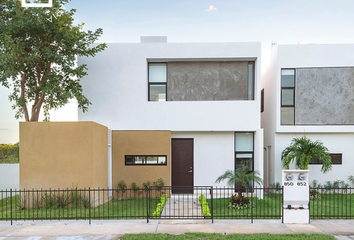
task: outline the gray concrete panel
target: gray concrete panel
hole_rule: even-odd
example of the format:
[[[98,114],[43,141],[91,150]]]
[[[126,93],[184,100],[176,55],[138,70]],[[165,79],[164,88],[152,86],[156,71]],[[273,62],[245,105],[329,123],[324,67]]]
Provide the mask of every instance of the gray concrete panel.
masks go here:
[[[248,68],[248,62],[235,62],[169,62],[167,65],[168,72],[167,89],[167,101],[198,101],[233,100],[247,100]]]
[[[295,105],[295,124],[300,125],[335,125],[354,124],[354,67],[332,67],[330,68],[300,68],[296,70]]]

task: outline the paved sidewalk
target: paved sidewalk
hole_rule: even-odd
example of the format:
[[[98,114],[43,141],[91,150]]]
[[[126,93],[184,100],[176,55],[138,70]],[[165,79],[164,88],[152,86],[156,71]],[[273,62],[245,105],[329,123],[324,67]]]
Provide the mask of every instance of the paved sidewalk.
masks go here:
[[[310,224],[282,224],[280,220],[254,220],[253,224],[248,220],[215,220],[213,225],[210,220],[151,220],[149,224],[144,220],[103,220],[101,221],[93,221],[90,226],[87,221],[37,221],[15,222],[11,227],[10,222],[0,222],[0,240],[24,239],[29,240],[75,239],[119,239],[124,233],[161,233],[180,234],[186,232],[199,232],[231,234],[232,233],[267,233],[278,234],[301,233],[324,233],[333,235],[339,239],[349,239],[354,240],[354,220],[312,220]]]

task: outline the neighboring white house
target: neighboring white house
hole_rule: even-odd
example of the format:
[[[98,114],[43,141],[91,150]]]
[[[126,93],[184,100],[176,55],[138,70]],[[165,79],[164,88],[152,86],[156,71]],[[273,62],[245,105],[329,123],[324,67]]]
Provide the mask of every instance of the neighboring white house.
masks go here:
[[[348,176],[354,174],[354,44],[326,45],[308,44],[310,45],[279,45],[272,50],[272,58],[270,67],[262,77],[262,96],[264,93],[264,110],[261,115],[264,132],[264,177],[266,184],[281,182],[281,153],[290,143],[293,137],[306,136],[313,140],[320,140],[329,150],[332,156],[333,170],[325,174],[320,173],[321,164],[314,161],[309,167],[311,181],[315,179],[323,183],[326,181],[339,179],[348,182]]]
[[[160,130],[166,130],[171,131],[171,137],[172,153],[177,143],[176,151],[182,151],[185,145],[191,146],[192,152],[191,161],[183,164],[190,164],[190,171],[193,175],[188,185],[200,186],[214,185],[215,179],[227,170],[233,170],[241,163],[248,163],[251,169],[257,170],[263,173],[263,131],[261,127],[260,109],[261,89],[261,43],[167,43],[166,37],[141,37],[141,43],[115,43],[109,44],[107,49],[93,58],[80,57],[78,61],[79,65],[85,63],[88,68],[88,75],[82,81],[83,93],[92,103],[87,113],[79,113],[79,121],[94,121],[104,125],[113,130],[139,130],[143,131]],[[172,154],[171,173],[175,162],[180,160]],[[132,164],[131,160],[125,158],[126,164]],[[224,186],[225,182],[218,185]],[[186,158],[190,157],[186,152]],[[176,182],[172,179],[172,185]]]

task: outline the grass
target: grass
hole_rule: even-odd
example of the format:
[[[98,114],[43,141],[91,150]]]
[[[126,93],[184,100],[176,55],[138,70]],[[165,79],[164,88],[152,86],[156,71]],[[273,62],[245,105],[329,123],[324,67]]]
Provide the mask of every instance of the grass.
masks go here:
[[[231,218],[235,219],[239,218],[245,219],[253,217],[255,219],[272,219],[281,218],[282,210],[282,194],[265,194],[263,199],[252,198],[254,208],[242,209],[234,209],[229,207],[230,202],[230,198],[219,198],[213,200],[213,214],[215,219],[226,219]],[[319,194],[320,198],[315,199],[310,201],[310,213],[311,219],[328,219],[332,218],[341,219],[354,219],[354,194],[341,194],[337,193],[335,194]],[[211,206],[211,199],[207,200],[209,207]]]
[[[224,235],[216,233],[186,233],[178,235],[167,234],[157,233],[159,234],[147,233],[142,234],[126,234],[122,236],[121,240],[133,240],[150,239],[159,240],[170,239],[174,240],[183,239],[200,240],[198,239],[206,240],[211,239],[215,240],[222,239],[255,240],[278,240],[282,239],[301,240],[332,240],[337,239],[331,235],[323,234],[267,234],[269,233],[263,234],[230,234]]]
[[[122,199],[120,200],[114,199],[100,206],[88,208],[89,203],[85,205],[81,203],[75,205],[78,207],[72,207],[73,203],[66,205],[61,205],[61,208],[57,203],[55,206],[51,206],[51,204],[47,204],[48,207],[40,207],[24,208],[24,206],[20,204],[19,200],[20,200],[19,196],[14,196],[12,199],[12,217],[14,220],[29,219],[82,219],[88,219],[90,215],[92,219],[146,219],[147,209],[147,198],[138,198]],[[0,220],[10,220],[11,213],[10,197],[0,200]],[[150,203],[150,212],[155,211],[157,203],[160,202],[160,198],[154,198]]]
[[[9,155],[11,156],[7,156],[6,158],[0,158],[0,164],[10,164],[19,163],[19,160],[18,155]]]
[[[264,195],[264,199],[259,199],[255,197],[249,198],[253,204],[253,208],[243,209],[234,209],[229,207],[230,202],[230,198],[221,198],[213,199],[213,212],[214,218],[218,219],[237,218],[251,218],[253,214],[253,218],[260,218],[264,219],[265,218],[272,219],[281,218],[282,211],[281,207],[282,203],[282,194],[270,194]],[[210,208],[211,204],[211,201],[209,198],[207,201]]]

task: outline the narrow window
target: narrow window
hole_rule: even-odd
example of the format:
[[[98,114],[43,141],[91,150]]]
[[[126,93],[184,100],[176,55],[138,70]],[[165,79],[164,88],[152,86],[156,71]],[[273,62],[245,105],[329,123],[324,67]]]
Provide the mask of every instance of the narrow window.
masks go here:
[[[166,101],[166,94],[167,74],[167,67],[166,63],[149,63],[148,70],[148,75],[149,101]]]
[[[138,166],[145,165],[167,165],[167,156],[146,156],[148,155],[143,156],[129,155],[125,155],[125,165],[127,166],[134,165]]]
[[[342,154],[337,153],[335,154],[330,154],[331,160],[333,165],[334,164],[340,164],[338,165],[342,164]],[[316,164],[320,165],[324,163],[316,157],[314,157],[310,160],[309,164],[318,165]]]
[[[282,69],[281,72],[281,125],[294,125],[295,123],[295,69]]]
[[[264,89],[262,89],[261,92],[261,112],[264,112]]]
[[[254,66],[254,62],[248,62],[248,90],[247,88],[248,94],[248,100],[254,100],[254,70],[255,72]]]
[[[250,132],[251,133],[235,133],[235,169],[239,168],[241,164],[248,166],[248,169],[251,173],[254,169],[254,133]]]

